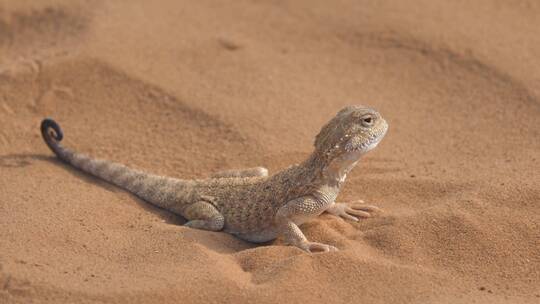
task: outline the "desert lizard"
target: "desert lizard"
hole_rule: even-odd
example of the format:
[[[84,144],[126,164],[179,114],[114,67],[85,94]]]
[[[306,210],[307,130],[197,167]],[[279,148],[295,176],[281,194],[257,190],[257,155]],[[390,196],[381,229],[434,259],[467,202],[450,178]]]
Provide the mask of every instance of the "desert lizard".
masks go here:
[[[105,160],[95,159],[64,147],[60,143],[63,137],[62,130],[54,120],[47,118],[41,122],[41,133],[47,145],[61,160],[85,172],[98,177],[129,191],[148,202],[182,216],[188,220],[184,225],[193,228],[215,231],[224,231],[251,242],[266,242],[282,236],[286,242],[308,252],[337,250],[335,246],[309,241],[298,227],[303,223],[325,212],[358,222],[358,217],[368,217],[379,208],[361,203],[336,203],[335,200],[347,175],[363,154],[376,147],[386,133],[388,125],[378,112],[370,108],[359,106],[348,106],[338,112],[336,116],[323,126],[314,143],[315,149],[306,160],[270,176],[267,169],[259,167],[242,170],[232,170],[220,173],[206,179],[187,180],[155,175],[132,169],[120,164]]]

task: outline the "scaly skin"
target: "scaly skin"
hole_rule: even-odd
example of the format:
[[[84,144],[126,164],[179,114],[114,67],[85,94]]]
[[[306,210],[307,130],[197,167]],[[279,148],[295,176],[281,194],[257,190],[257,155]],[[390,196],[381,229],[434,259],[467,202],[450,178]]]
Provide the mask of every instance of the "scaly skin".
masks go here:
[[[268,169],[259,167],[242,170],[231,170],[219,173],[208,179],[186,180],[154,175],[129,168],[123,165],[105,160],[95,159],[64,147],[59,143],[63,137],[61,129],[56,122],[50,119],[43,119],[41,126],[42,136],[49,147],[61,160],[85,172],[103,179],[133,193],[147,202],[185,217],[188,221],[185,225],[194,228],[216,231],[222,230],[245,240],[253,242],[266,242],[282,235],[288,243],[308,252],[338,250],[333,246],[308,241],[298,226],[326,211],[349,220],[358,221],[358,217],[368,217],[379,208],[361,203],[334,203],[348,172],[354,167],[361,156],[376,146],[384,136],[387,130],[387,123],[375,110],[359,106],[350,106],[343,109],[321,129],[315,140],[315,150],[305,161],[268,177]]]

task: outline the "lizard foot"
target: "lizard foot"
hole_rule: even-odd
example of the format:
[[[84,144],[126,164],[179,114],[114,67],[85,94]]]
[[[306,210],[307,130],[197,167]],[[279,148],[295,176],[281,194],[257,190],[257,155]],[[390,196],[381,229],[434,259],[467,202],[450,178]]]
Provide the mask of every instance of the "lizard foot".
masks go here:
[[[372,212],[383,212],[380,208],[373,206],[364,204],[364,200],[360,200],[350,203],[335,203],[329,207],[326,211],[334,215],[339,216],[345,219],[348,219],[354,221],[359,221],[358,217],[365,218],[372,217]]]
[[[323,252],[327,252],[338,251],[336,247],[329,245],[321,243],[313,242],[306,241],[306,242],[301,243],[298,247],[305,251],[309,253]]]

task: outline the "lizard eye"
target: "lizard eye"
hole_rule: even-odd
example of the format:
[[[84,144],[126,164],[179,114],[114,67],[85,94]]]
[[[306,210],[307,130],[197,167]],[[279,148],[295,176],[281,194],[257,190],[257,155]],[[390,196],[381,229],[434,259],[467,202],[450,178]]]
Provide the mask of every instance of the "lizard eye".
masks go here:
[[[361,122],[364,127],[369,127],[373,125],[375,118],[371,115],[367,115],[361,118]]]

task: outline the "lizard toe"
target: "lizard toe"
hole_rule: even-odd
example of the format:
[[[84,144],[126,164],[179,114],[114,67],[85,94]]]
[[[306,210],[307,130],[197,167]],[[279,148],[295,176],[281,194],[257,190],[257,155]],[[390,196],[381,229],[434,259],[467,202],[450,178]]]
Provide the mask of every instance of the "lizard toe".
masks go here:
[[[305,242],[307,243],[301,245],[301,248],[306,251],[310,253],[314,253],[329,252],[338,251],[338,249],[334,246],[321,243],[313,242]]]

